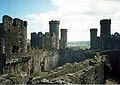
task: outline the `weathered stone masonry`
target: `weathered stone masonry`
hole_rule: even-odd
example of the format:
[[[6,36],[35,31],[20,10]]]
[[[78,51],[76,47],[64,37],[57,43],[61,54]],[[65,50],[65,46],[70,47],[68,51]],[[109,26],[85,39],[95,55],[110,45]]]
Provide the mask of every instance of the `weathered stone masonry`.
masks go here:
[[[94,29],[90,29],[90,43],[91,47],[90,45],[91,49],[98,49],[107,50],[120,49],[119,45],[120,47],[120,34],[117,32],[115,32],[115,33],[111,35],[111,19],[104,19],[100,21],[100,36],[101,37],[97,36],[97,29],[92,28]]]
[[[41,33],[43,32],[38,32],[38,34],[34,32],[32,33],[31,34],[31,45],[32,49],[43,49],[52,50],[56,50],[60,48],[66,48],[67,46],[67,29],[61,29],[61,38],[59,43],[59,27],[60,21],[55,21],[57,20],[53,21],[54,20],[50,21],[49,22],[49,32],[45,32],[45,34]]]
[[[60,44],[60,48],[66,48],[67,46],[67,31],[69,30],[65,29],[61,29],[61,35]]]
[[[0,25],[0,32],[1,30],[0,37],[1,41],[0,42],[0,47],[2,47],[0,51],[2,52],[0,53],[8,53],[23,52],[27,52],[27,22],[19,19],[18,18],[12,19],[10,16],[4,15],[2,21],[2,23]],[[6,52],[3,52],[4,51]]]

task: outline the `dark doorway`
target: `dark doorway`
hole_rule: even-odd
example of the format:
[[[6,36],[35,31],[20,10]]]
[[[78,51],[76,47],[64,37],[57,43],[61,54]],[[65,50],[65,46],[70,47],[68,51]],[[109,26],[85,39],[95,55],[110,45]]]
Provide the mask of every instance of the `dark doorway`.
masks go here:
[[[18,53],[19,48],[20,47],[15,45],[13,46],[12,47],[12,51],[10,52],[14,53]]]

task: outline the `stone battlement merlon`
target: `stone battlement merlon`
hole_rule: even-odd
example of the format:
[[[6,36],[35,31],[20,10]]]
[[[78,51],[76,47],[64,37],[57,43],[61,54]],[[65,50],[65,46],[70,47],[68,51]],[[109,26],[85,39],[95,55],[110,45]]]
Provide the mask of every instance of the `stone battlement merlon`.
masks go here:
[[[12,17],[8,16],[9,15],[4,15],[2,18],[2,20],[3,22],[7,20],[12,21]]]
[[[25,26],[23,27],[27,28],[27,21],[24,21],[18,18],[14,18],[13,21],[13,26],[22,26],[20,27]]]
[[[37,35],[42,34],[44,33],[41,32],[37,32],[39,33],[33,32],[30,34],[39,34]]]
[[[28,24],[27,21],[24,21],[24,27],[26,27],[26,29]]]
[[[43,37],[43,33],[42,32],[38,32],[38,36],[41,37]]]
[[[8,16],[9,15],[4,15],[2,18],[3,27],[8,28],[8,27],[12,27],[13,21],[12,17]]]
[[[18,18],[14,18],[16,19],[13,19],[13,26],[21,26],[19,25],[24,24],[22,23],[23,21]]]
[[[111,24],[111,19],[103,19],[100,21],[100,25],[105,24]]]
[[[59,21],[55,20],[51,20],[53,21],[49,21],[49,24],[58,24],[59,26],[60,22],[60,19]]]
[[[38,34],[36,32],[32,32],[31,35],[31,36],[36,35]]]

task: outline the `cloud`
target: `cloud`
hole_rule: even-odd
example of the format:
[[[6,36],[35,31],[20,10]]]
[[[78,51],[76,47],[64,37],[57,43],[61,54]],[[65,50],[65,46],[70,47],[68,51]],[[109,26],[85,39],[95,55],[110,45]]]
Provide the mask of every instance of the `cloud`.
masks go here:
[[[68,30],[68,41],[76,41],[89,40],[90,35],[89,30],[91,28],[96,28],[96,26],[99,30],[99,21],[104,18],[109,18],[113,19],[112,24],[112,30],[113,32],[117,31],[119,32],[118,28],[120,27],[120,19],[119,21],[120,15],[120,11],[119,13],[120,7],[119,9],[120,3],[112,0],[51,0],[52,6],[53,4],[56,8],[56,10],[49,10],[49,11],[45,13],[33,14],[28,14],[26,17],[29,23],[29,32],[36,32],[40,31],[44,32],[49,31],[49,21],[52,20],[60,20],[60,28],[67,28]]]

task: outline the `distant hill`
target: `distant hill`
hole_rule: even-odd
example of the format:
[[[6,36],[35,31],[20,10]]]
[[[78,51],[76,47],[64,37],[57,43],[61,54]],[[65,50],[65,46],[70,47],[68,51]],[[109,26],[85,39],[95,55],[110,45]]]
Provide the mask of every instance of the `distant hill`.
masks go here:
[[[79,47],[85,49],[86,48],[90,48],[90,41],[72,41],[74,42],[69,42],[67,43],[68,47]]]

